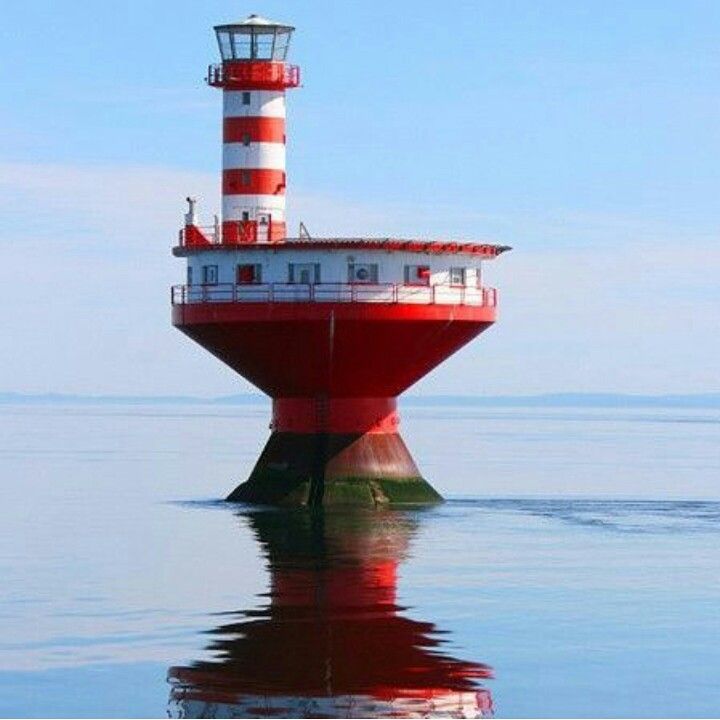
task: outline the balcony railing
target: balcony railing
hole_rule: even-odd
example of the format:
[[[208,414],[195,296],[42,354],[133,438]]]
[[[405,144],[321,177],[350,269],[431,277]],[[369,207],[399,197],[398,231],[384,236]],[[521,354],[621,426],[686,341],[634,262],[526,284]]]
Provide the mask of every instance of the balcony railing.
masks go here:
[[[483,307],[497,307],[497,289],[486,287],[476,288],[438,284],[434,285],[374,284],[349,284],[339,283],[299,284],[272,283],[261,284],[176,285],[171,288],[171,301],[173,305],[204,303],[282,303],[303,302],[358,303],[464,305]]]
[[[216,87],[230,86],[235,84],[253,86],[258,88],[279,89],[297,87],[300,82],[300,70],[298,66],[287,64],[283,62],[259,61],[237,61],[221,64],[214,64],[209,66],[206,81],[209,85]]]

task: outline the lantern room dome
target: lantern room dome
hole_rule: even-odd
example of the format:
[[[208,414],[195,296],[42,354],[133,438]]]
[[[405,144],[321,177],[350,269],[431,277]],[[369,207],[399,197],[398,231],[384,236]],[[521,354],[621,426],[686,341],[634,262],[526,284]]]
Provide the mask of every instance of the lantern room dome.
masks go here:
[[[270,20],[261,16],[252,14],[246,20],[214,26],[221,55],[223,61],[255,61],[259,60],[282,61],[286,59],[291,36],[295,28],[290,25]]]

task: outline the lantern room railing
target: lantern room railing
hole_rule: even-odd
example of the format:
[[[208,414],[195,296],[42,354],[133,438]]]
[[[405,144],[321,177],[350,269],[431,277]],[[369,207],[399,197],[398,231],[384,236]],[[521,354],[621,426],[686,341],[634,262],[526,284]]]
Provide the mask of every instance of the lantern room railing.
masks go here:
[[[173,305],[204,303],[257,303],[310,302],[353,303],[465,305],[481,307],[496,307],[498,299],[497,289],[488,287],[468,287],[443,284],[428,285],[333,283],[306,284],[294,283],[271,283],[261,284],[249,283],[245,284],[178,285],[171,287],[171,301]]]

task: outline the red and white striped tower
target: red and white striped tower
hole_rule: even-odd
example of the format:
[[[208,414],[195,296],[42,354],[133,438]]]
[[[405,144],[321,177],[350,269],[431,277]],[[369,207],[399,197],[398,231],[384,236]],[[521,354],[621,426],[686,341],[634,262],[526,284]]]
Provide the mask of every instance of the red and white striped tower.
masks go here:
[[[285,63],[293,28],[252,14],[243,22],[215,26],[222,62],[209,68],[208,84],[223,89],[222,241],[229,244],[278,241],[286,238],[285,201],[286,172],[285,167],[285,90],[299,85],[299,68]]]

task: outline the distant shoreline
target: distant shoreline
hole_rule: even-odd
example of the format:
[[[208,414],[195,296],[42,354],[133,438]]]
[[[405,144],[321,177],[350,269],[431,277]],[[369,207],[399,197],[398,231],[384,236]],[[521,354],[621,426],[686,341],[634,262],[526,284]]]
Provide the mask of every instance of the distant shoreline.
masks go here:
[[[655,408],[720,409],[720,393],[649,395],[598,393],[556,393],[516,396],[472,396],[442,395],[432,396],[410,395],[401,397],[404,406],[425,407],[447,406],[509,408]],[[65,394],[59,393],[29,394],[11,393],[0,393],[0,405],[45,405],[50,404],[85,405],[264,405],[269,401],[265,396],[251,393],[207,398],[188,396],[142,396]]]

